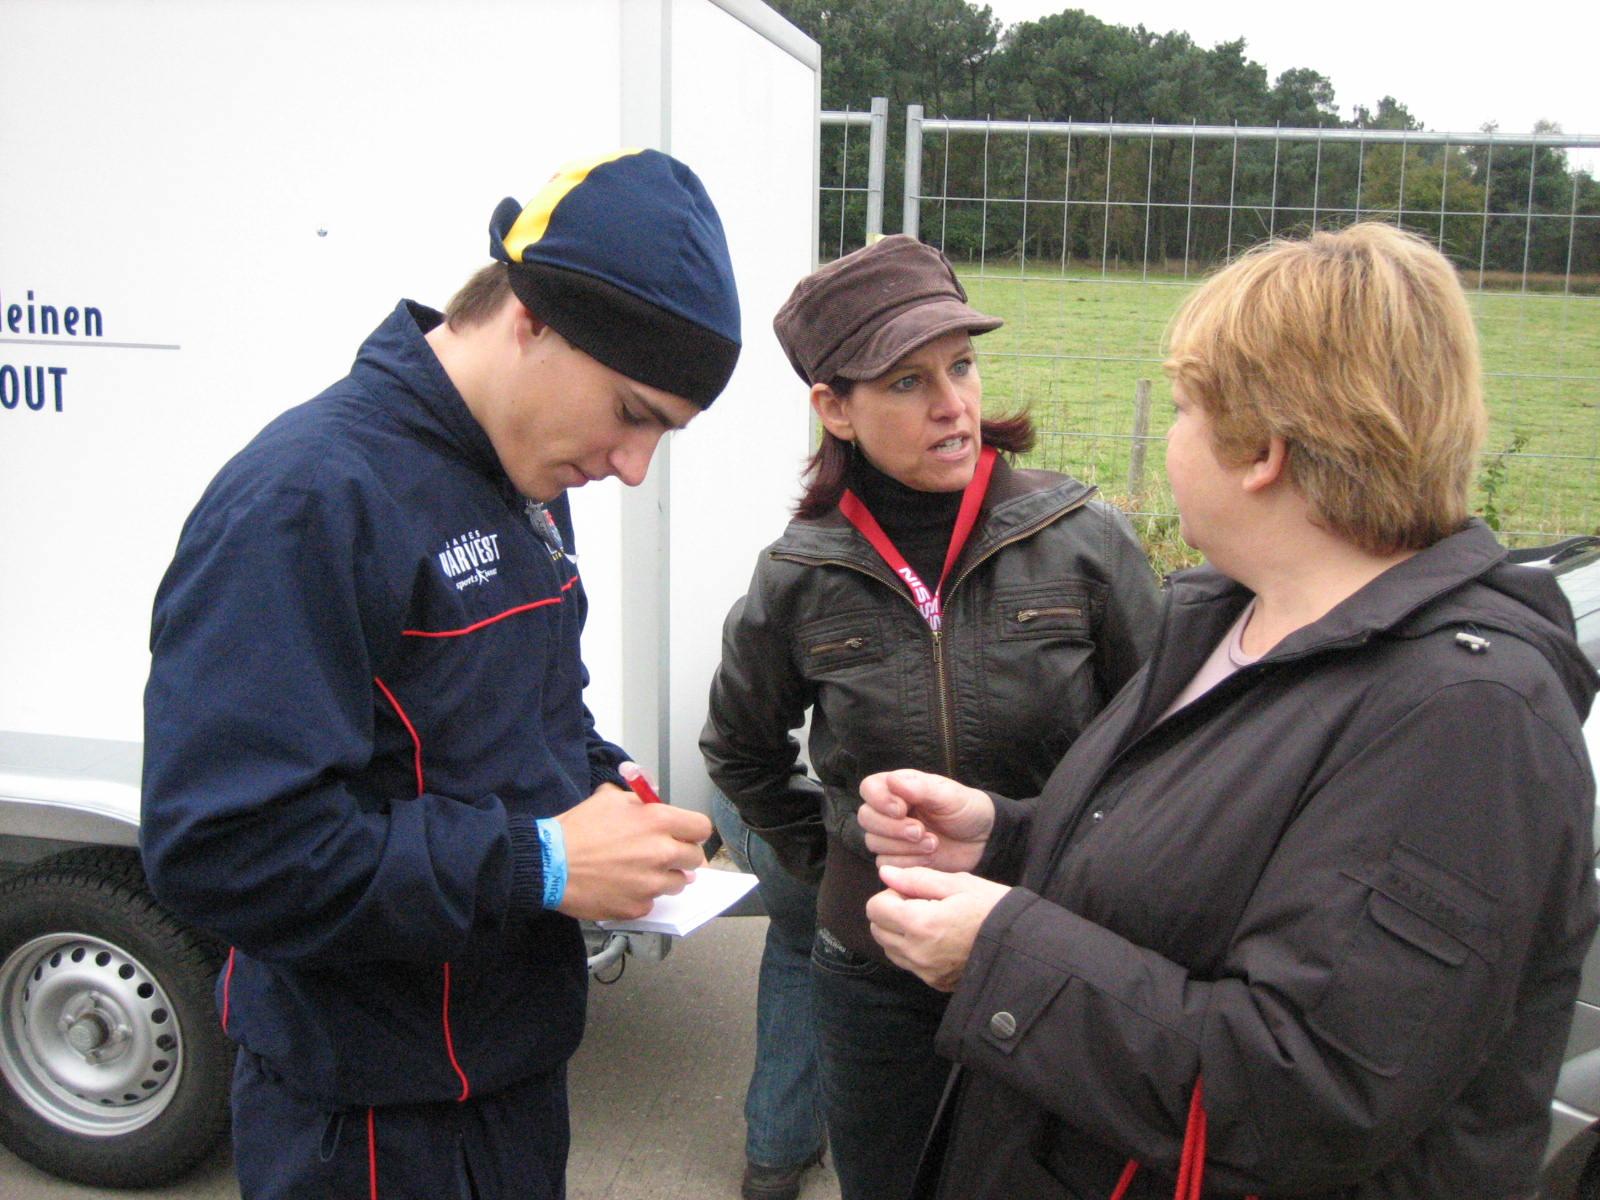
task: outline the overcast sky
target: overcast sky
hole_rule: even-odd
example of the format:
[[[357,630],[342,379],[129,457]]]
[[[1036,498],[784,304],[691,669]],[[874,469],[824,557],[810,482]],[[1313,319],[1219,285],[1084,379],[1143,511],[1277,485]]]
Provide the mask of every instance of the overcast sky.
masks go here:
[[[1493,120],[1505,132],[1528,132],[1539,118],[1558,122],[1566,133],[1600,136],[1600,3],[1595,0],[1537,0],[1491,5],[1475,0],[1451,6],[1404,0],[1346,0],[1337,6],[1316,6],[1258,0],[1224,0],[1202,5],[1183,0],[973,0],[987,5],[1004,26],[1077,7],[1108,23],[1187,32],[1203,48],[1244,36],[1247,57],[1265,66],[1270,84],[1284,69],[1309,66],[1331,79],[1341,118],[1349,119],[1357,103],[1373,108],[1385,93],[1395,95],[1427,129],[1470,132]],[[1591,151],[1572,161],[1594,171],[1600,152]]]

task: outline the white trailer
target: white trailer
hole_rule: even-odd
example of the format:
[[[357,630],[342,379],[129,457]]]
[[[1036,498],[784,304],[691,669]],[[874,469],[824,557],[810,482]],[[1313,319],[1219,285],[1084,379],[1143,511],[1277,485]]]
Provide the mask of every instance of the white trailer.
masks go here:
[[[9,553],[0,578],[0,857],[11,871],[0,887],[0,1141],[50,1172],[100,1185],[153,1185],[180,1175],[206,1154],[224,1125],[230,1053],[212,1005],[217,946],[162,911],[146,892],[136,853],[141,724],[151,601],[182,521],[217,467],[273,416],[343,375],[358,343],[403,294],[439,306],[486,256],[486,221],[501,195],[527,199],[562,160],[625,144],[675,152],[700,173],[724,218],[744,308],[745,351],[727,394],[687,433],[664,444],[643,488],[601,485],[573,497],[591,613],[586,639],[591,709],[681,804],[706,809],[710,795],[696,746],[723,613],[744,586],[757,551],[780,527],[809,438],[805,396],[767,330],[770,314],[815,259],[818,48],[755,0],[70,0],[0,0],[0,530]]]

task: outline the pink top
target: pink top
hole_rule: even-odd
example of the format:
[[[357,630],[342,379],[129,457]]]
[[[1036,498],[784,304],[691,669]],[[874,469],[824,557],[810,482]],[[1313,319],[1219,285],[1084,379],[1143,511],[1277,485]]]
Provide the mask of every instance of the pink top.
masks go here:
[[[1242,651],[1242,637],[1254,612],[1255,602],[1253,597],[1194,676],[1161,716],[1162,721],[1194,701],[1241,668],[1257,662],[1261,655],[1248,655]]]

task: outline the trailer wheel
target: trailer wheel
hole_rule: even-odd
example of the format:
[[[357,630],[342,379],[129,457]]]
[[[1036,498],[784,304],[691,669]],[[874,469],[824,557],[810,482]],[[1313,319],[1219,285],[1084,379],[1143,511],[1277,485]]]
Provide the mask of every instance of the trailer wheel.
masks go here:
[[[163,911],[146,890],[133,856],[104,851],[74,852],[35,866],[0,885],[0,1141],[19,1156],[48,1172],[77,1182],[110,1187],[157,1186],[185,1174],[210,1152],[227,1125],[233,1051],[216,1018],[212,994],[218,963],[214,946]]]

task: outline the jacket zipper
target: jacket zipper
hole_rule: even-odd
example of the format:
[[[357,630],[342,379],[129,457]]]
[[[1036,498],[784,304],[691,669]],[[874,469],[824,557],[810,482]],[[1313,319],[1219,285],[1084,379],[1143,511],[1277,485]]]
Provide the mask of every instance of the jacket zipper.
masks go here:
[[[1056,616],[1081,617],[1083,613],[1082,608],[1077,606],[1058,606],[1054,607],[1021,609],[1016,613],[1015,620],[1019,623],[1025,624],[1040,618]]]
[[[948,683],[946,676],[941,631],[931,631],[937,690],[939,698],[940,726],[945,755],[946,773],[947,777],[954,779],[956,775],[956,763],[954,747],[953,721]]]
[[[931,643],[938,699],[941,738],[947,777],[956,778],[957,764],[953,726],[953,706],[950,695],[943,648],[943,638],[940,632],[930,630]],[[1073,502],[1047,515],[998,542],[968,564],[951,583],[951,593],[980,565],[1002,549],[1028,537],[1087,503],[1096,493],[1092,487]],[[773,556],[820,565],[835,565],[855,570],[883,583],[915,608],[915,601],[900,588],[897,580],[883,576],[859,563],[830,558],[814,558],[799,554],[779,551]],[[1035,610],[1041,615],[1056,610]],[[816,652],[835,647],[818,647]]]

